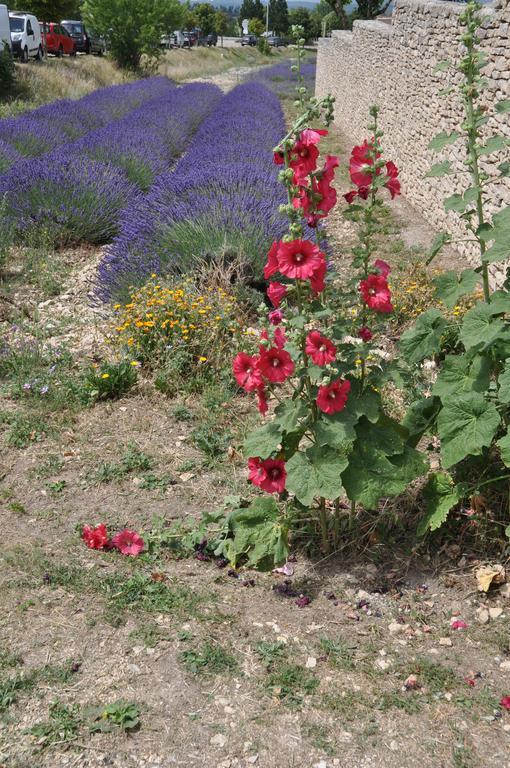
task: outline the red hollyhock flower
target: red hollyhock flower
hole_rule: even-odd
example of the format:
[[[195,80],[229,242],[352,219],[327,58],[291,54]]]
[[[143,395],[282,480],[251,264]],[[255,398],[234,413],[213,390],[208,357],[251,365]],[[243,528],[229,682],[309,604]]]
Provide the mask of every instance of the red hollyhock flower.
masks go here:
[[[506,695],[508,696],[501,697],[503,698],[500,701],[500,706],[506,710],[510,710],[510,696]]]
[[[258,357],[249,355],[243,352],[239,352],[236,356],[233,361],[232,367],[234,376],[238,384],[247,391],[253,391],[263,384],[262,375],[258,368]]]
[[[365,326],[364,326],[359,330],[358,335],[364,342],[368,342],[372,339],[373,335],[369,328]]]
[[[328,134],[328,131],[320,129],[305,129],[301,133],[298,141],[294,144],[291,153],[290,167],[294,169],[296,180],[302,179],[316,169],[316,162],[319,155],[319,151],[317,147],[321,137]]]
[[[107,530],[105,524],[102,523],[94,528],[88,525],[84,525],[82,533],[82,537],[88,548],[99,550],[107,546],[109,541]]]
[[[387,161],[386,166],[387,180],[384,186],[387,188],[390,193],[392,200],[396,195],[400,194],[401,188],[400,182],[397,178],[399,172],[396,166],[392,161]]]
[[[294,372],[294,364],[288,352],[277,347],[273,347],[268,349],[261,347],[258,367],[263,376],[269,381],[275,383],[282,383],[288,379]]]
[[[268,403],[264,386],[259,386],[257,392],[258,404],[257,402],[259,412],[263,415],[267,414],[268,408]]]
[[[468,625],[465,621],[461,620],[454,620],[456,621],[451,622],[450,628],[456,630],[462,629],[467,629]]]
[[[305,349],[306,353],[316,365],[323,366],[334,361],[336,354],[336,346],[328,339],[321,335],[319,331],[312,331],[307,335]]]
[[[385,278],[387,278],[391,271],[391,267],[388,263],[381,259],[377,259],[374,263],[374,267],[380,275],[381,275]]]
[[[274,163],[278,165],[283,165],[285,161],[284,151],[278,150],[273,153],[274,161]]]
[[[142,552],[145,546],[142,537],[136,532],[128,529],[124,529],[116,534],[112,539],[112,543],[123,555],[136,556]]]
[[[358,193],[356,190],[352,190],[342,196],[344,197],[344,198],[348,204],[352,204],[355,198],[357,197]]]
[[[366,139],[363,144],[353,148],[350,159],[349,170],[352,182],[358,187],[369,187],[373,179],[370,169],[374,163],[373,157],[369,157],[369,152],[373,152],[373,142],[369,143]]]
[[[283,349],[287,341],[287,338],[282,328],[279,327],[274,330],[274,342],[279,349]]]
[[[269,321],[272,325],[278,325],[282,322],[283,318],[283,312],[279,309],[274,309],[268,313],[268,317]]]
[[[360,282],[359,289],[367,306],[377,312],[384,313],[389,313],[393,311],[393,306],[391,303],[391,293],[386,280],[382,275],[370,274],[367,279]]]
[[[311,288],[315,295],[321,294],[325,287],[325,279],[327,271],[327,264],[324,254],[322,260],[319,266],[314,272],[311,277],[310,282]]]
[[[289,242],[280,242],[278,249],[278,267],[281,273],[293,279],[310,279],[315,270],[320,266],[321,260],[324,256],[319,249],[317,245],[308,240],[296,240]]]
[[[266,280],[278,271],[278,263],[277,254],[280,243],[278,241],[274,241],[269,251],[266,264],[264,268],[264,277]]]
[[[286,476],[285,463],[283,460],[273,459],[268,459],[263,461],[259,458],[252,457],[248,459],[249,475],[249,480],[255,485],[270,493],[282,493],[285,489]]]
[[[319,386],[318,394],[316,400],[318,406],[321,411],[327,414],[333,414],[342,411],[345,407],[351,386],[350,381],[338,379],[327,385]]]
[[[287,293],[287,287],[278,281],[275,281],[270,283],[267,289],[267,295],[274,307],[279,307],[282,300]]]

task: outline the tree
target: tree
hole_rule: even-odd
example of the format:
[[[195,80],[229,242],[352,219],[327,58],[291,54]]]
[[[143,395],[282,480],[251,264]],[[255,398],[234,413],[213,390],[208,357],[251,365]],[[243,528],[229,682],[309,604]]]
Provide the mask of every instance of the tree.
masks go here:
[[[311,13],[308,9],[303,8],[290,9],[288,16],[289,20],[289,26],[298,25],[304,28],[304,38],[307,40],[311,39],[317,36],[317,28]]]
[[[265,24],[260,19],[256,18],[249,19],[248,29],[249,33],[257,36],[261,36],[265,31]]]
[[[221,45],[223,48],[223,36],[227,33],[229,26],[229,19],[226,13],[220,10],[215,11],[214,24],[214,31],[221,39]]]
[[[391,3],[391,0],[357,0],[358,7],[352,16],[355,18],[368,19],[372,19],[386,11]]]
[[[349,4],[349,0],[325,0],[330,7],[336,14],[339,20],[342,29],[348,29],[350,25],[348,16],[345,10],[345,6]]]
[[[251,20],[252,19],[259,19],[260,21],[265,22],[265,9],[260,0],[243,0],[239,13],[239,18],[241,21],[245,19]]]
[[[34,14],[40,21],[59,21],[66,18],[80,18],[80,5],[79,0],[29,0],[23,3],[23,9],[27,12]]]
[[[269,0],[269,29],[279,35],[284,35],[288,32],[289,22],[287,0]]]
[[[138,69],[143,55],[153,60],[161,54],[160,39],[163,34],[180,26],[183,8],[177,0],[85,0],[83,7],[83,16],[93,29],[108,40],[111,55],[120,67],[132,70]]]
[[[193,7],[192,13],[194,14],[197,20],[196,26],[201,30],[202,35],[206,35],[211,34],[214,30],[214,25],[216,10],[210,3],[203,2]]]

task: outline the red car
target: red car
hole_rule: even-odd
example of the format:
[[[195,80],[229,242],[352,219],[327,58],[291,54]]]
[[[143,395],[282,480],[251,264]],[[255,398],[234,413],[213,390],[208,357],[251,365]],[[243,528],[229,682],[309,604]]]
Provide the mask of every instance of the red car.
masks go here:
[[[62,25],[51,22],[40,23],[41,33],[47,53],[51,53],[59,57],[65,54],[72,56],[76,56],[76,43],[71,37],[69,33]]]

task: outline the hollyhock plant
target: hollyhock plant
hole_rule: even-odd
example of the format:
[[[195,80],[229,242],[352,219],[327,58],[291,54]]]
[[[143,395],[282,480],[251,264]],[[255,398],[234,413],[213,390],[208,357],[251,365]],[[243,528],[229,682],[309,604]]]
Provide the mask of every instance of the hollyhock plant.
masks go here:
[[[282,321],[284,316],[282,311],[279,309],[274,309],[268,313],[268,318],[269,322],[273,325],[279,325]]]
[[[250,482],[267,493],[281,495],[277,505],[259,498],[233,518],[232,527],[250,519],[250,538],[261,525],[257,547],[262,549],[288,529],[293,509],[315,511],[324,552],[329,551],[332,539],[338,544],[345,515],[353,525],[357,504],[377,510],[379,499],[397,494],[425,469],[425,461],[413,447],[404,446],[402,426],[385,413],[380,390],[392,376],[390,364],[378,357],[376,363],[371,362],[372,341],[392,308],[388,277],[391,266],[377,256],[375,234],[379,232],[376,215],[383,186],[376,177],[383,173],[397,178],[392,164],[385,170],[375,109],[371,111],[373,142],[366,142],[354,152],[351,174],[358,185],[356,197],[367,203],[349,208],[358,224],[359,246],[353,249],[352,280],[336,277],[330,246],[325,240],[322,223],[338,201],[333,181],[339,159],[328,154],[321,162],[321,132],[315,129],[321,117],[328,126],[332,116],[332,100],[310,101],[286,136],[274,147],[274,160],[280,168],[279,177],[287,192],[287,204],[280,206],[289,219],[288,232],[275,237],[267,253],[263,277],[270,281],[266,295],[273,306],[268,321],[266,305],[260,314],[264,325],[259,335],[247,338],[244,357],[236,356],[236,379],[244,388],[246,374],[261,373],[263,385],[253,387],[265,424],[247,436],[244,448]],[[275,564],[282,561],[289,548],[278,537],[279,546],[270,552]],[[285,276],[285,285],[277,281],[279,275]],[[341,499],[347,497],[351,507]]]
[[[105,524],[101,523],[94,528],[88,525],[84,525],[82,533],[82,537],[86,544],[91,549],[97,549],[95,550],[104,549],[109,544],[109,538]]]
[[[116,548],[123,554],[129,556],[137,556],[143,551],[145,546],[144,541],[138,533],[129,529],[123,529],[112,538],[112,545]]]

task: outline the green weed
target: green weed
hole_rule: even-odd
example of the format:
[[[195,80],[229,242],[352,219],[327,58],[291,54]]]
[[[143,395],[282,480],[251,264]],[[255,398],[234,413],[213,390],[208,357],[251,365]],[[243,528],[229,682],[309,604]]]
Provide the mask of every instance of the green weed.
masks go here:
[[[319,679],[309,670],[302,666],[288,662],[283,662],[275,665],[269,671],[265,684],[266,690],[285,704],[290,707],[298,707],[302,704],[304,696],[313,694],[319,686]]]
[[[277,642],[272,643],[265,641],[261,641],[254,647],[257,654],[268,668],[272,667],[273,664],[286,656],[286,647],[283,643]]]
[[[206,641],[199,647],[183,651],[179,654],[179,658],[189,673],[199,676],[205,676],[233,674],[238,671],[239,666],[235,657],[226,649],[218,643],[210,641]]]
[[[155,648],[161,640],[168,639],[168,636],[156,623],[148,622],[141,625],[129,633],[129,639],[135,643],[140,643],[149,648]]]
[[[65,463],[61,457],[55,454],[49,454],[33,471],[33,475],[38,479],[46,479],[59,473],[62,469]]]
[[[82,715],[79,705],[65,705],[59,701],[55,701],[49,705],[49,719],[32,727],[27,731],[37,740],[37,744],[40,749],[46,748],[56,743],[63,744],[74,741],[78,737],[82,724]]]
[[[120,699],[111,704],[86,711],[93,721],[89,727],[90,732],[107,732],[118,729],[128,732],[135,730],[140,726],[140,707],[135,703]]]
[[[328,662],[336,669],[349,670],[354,669],[353,653],[351,648],[342,640],[334,640],[326,636],[320,637],[320,652],[326,656]]]

